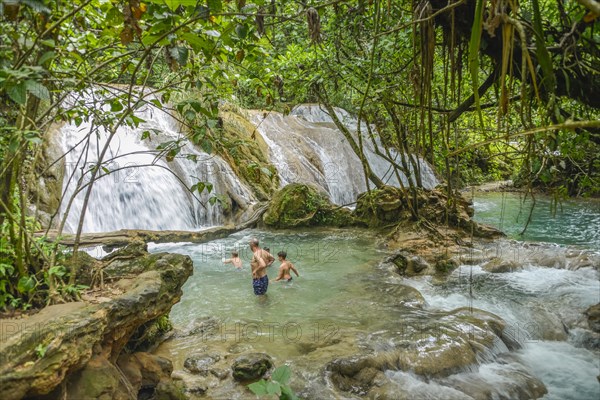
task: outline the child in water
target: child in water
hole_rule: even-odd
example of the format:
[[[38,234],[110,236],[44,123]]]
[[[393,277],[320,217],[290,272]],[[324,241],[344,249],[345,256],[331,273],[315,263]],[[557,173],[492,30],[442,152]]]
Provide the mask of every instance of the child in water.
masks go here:
[[[292,277],[290,271],[291,269],[295,273],[298,278],[299,276],[298,272],[294,266],[290,261],[286,260],[287,254],[285,251],[280,251],[278,254],[278,258],[281,263],[279,270],[279,273],[277,277],[274,281],[278,281],[282,280],[286,282],[292,281]]]
[[[231,255],[233,256],[232,257],[223,261],[224,264],[232,263],[238,270],[241,270],[242,268],[242,261],[240,257],[238,256],[238,252],[234,251],[232,251]]]

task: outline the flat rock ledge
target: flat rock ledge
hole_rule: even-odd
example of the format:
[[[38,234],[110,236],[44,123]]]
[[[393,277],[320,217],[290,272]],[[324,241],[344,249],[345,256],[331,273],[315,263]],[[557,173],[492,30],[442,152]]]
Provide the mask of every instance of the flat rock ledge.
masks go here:
[[[146,254],[124,262],[120,259],[119,268],[104,268],[113,282],[124,278],[126,289],[123,293],[98,303],[84,301],[50,306],[27,318],[0,320],[0,392],[4,400],[36,398],[64,398],[70,387],[77,386],[78,375],[93,366],[105,365],[115,371],[118,359],[126,353],[122,350],[140,326],[169,312],[172,306],[180,300],[182,293],[181,288],[193,271],[192,260],[187,256],[164,253]],[[123,398],[137,398],[135,392]],[[110,399],[116,397],[107,393]]]

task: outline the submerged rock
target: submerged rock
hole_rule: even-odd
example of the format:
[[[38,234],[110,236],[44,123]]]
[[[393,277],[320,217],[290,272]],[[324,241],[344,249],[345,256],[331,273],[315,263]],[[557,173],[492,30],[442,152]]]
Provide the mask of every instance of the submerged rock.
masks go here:
[[[232,366],[232,374],[234,379],[238,381],[248,381],[257,380],[263,377],[266,372],[273,367],[273,361],[269,355],[262,353],[250,353],[237,357]]]
[[[355,221],[352,216],[351,212],[347,209],[333,205],[329,200],[326,194],[319,192],[317,188],[304,184],[298,184],[294,183],[286,186],[280,190],[274,195],[267,211],[263,216],[263,220],[266,225],[279,228],[286,228],[304,226],[331,226],[340,227],[344,226],[355,225]]]
[[[496,257],[482,265],[482,269],[488,272],[495,273],[499,273],[514,272],[523,268],[519,264],[513,261],[505,260],[500,258]]]
[[[197,373],[204,376],[207,376],[211,369],[210,367],[214,364],[220,360],[221,356],[215,353],[213,354],[196,354],[189,357],[184,361],[184,367],[188,370],[193,373]]]
[[[589,307],[584,313],[587,317],[587,321],[590,329],[596,333],[600,333],[600,303]]]
[[[493,361],[500,354],[508,351],[508,347],[515,348],[520,345],[504,335],[506,325],[502,319],[491,313],[481,310],[465,308],[460,308],[452,311],[432,313],[428,318],[406,319],[369,336],[371,341],[363,344],[366,348],[372,347],[372,353],[337,359],[327,365],[327,377],[335,387],[342,391],[361,396],[384,396],[380,398],[409,398],[416,393],[411,390],[405,393],[400,389],[398,397],[392,396],[393,390],[383,373],[394,371],[401,371],[412,374],[416,380],[423,382],[435,381],[439,382],[448,377],[463,373],[468,373],[482,365]],[[517,379],[514,384],[526,385]],[[388,344],[381,347],[381,343]]]

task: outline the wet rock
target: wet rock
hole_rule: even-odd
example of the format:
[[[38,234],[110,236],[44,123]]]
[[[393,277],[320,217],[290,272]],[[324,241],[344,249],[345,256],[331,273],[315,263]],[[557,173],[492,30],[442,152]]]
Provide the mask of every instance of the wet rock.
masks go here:
[[[325,368],[330,372],[329,376],[334,386],[343,391],[352,393],[363,396],[375,385],[375,378],[380,379],[380,375],[381,371],[376,360],[369,356],[355,356],[349,358],[337,359],[328,364]]]
[[[383,262],[387,262],[391,263],[397,267],[397,271],[400,275],[410,277],[418,275],[425,273],[430,270],[430,264],[422,257],[408,254],[408,252],[402,251],[397,254],[390,256]]]
[[[273,367],[273,361],[269,355],[262,353],[250,353],[239,356],[234,362],[232,366],[232,374],[234,379],[238,381],[250,381],[260,379],[267,371]]]
[[[543,382],[536,377],[522,365],[511,360],[503,360],[501,356],[498,363],[485,364],[479,367],[478,372],[474,373],[465,373],[451,376],[440,381],[445,385],[450,386],[462,392],[476,400],[498,399],[499,400],[525,400],[541,398],[548,392]]]
[[[386,293],[392,298],[395,304],[410,307],[422,307],[426,302],[422,294],[416,289],[408,285],[389,283],[377,283],[376,290]]]
[[[189,357],[184,361],[184,367],[191,372],[206,376],[208,375],[211,366],[220,360],[220,355],[215,353],[211,354],[196,354]]]
[[[156,386],[152,400],[186,400],[189,398],[185,393],[185,389],[181,382],[162,381]]]
[[[352,225],[356,224],[350,210],[333,205],[329,200],[326,194],[319,192],[318,189],[310,185],[293,183],[285,186],[274,195],[268,209],[264,215],[263,220],[266,225],[279,228],[286,228],[304,226],[332,226],[339,227]]]
[[[109,400],[135,400],[134,396],[123,383],[118,369],[105,358],[100,356],[95,356],[89,360],[85,367],[70,377],[67,387],[66,398],[73,399],[90,400],[94,399]]]
[[[323,340],[303,342],[296,342],[295,346],[297,350],[300,354],[308,354],[317,350],[323,348],[338,344],[341,342],[341,339],[337,337],[327,336]]]
[[[214,376],[220,380],[222,380],[228,377],[229,375],[229,371],[225,369],[216,368],[212,368],[211,370],[210,368],[210,373]]]
[[[488,272],[493,273],[501,273],[512,272],[523,268],[517,263],[513,261],[505,260],[500,258],[496,257],[482,265],[482,269]]]
[[[587,317],[588,326],[591,330],[597,333],[600,333],[600,303],[589,307],[584,313]]]

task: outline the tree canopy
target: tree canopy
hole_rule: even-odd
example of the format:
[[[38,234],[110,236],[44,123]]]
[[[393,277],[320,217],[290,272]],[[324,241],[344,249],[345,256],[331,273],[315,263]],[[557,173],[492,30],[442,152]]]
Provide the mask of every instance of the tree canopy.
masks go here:
[[[241,106],[288,112],[296,103],[319,102],[333,115],[334,106],[344,108],[365,122],[357,136],[334,118],[363,162],[366,174],[377,187],[383,184],[371,172],[362,151],[365,140],[381,140],[380,154],[391,159],[389,151],[396,150],[403,156],[394,162],[398,171],[409,171],[416,160],[411,154],[419,154],[436,166],[448,183],[449,192],[464,184],[511,177],[521,184],[543,186],[558,196],[600,193],[600,120],[599,3],[594,0],[533,0],[522,4],[515,0],[280,0],[72,0],[1,0],[0,8],[0,308],[19,307],[76,296],[75,272],[61,265],[61,252],[32,235],[40,226],[28,210],[37,203],[32,191],[35,161],[54,124],[67,121],[78,125],[91,119],[113,137],[120,126],[138,126],[141,121],[134,111],[148,103],[172,111],[186,127],[189,139],[210,153],[228,144],[219,139],[219,101],[233,102]],[[105,147],[84,180],[73,183],[88,196],[95,182],[110,171]],[[157,157],[176,157],[182,144],[175,140],[157,147]],[[91,90],[102,107],[89,107],[81,93]],[[421,186],[416,178],[409,187]],[[191,189],[203,191],[204,184]]]

